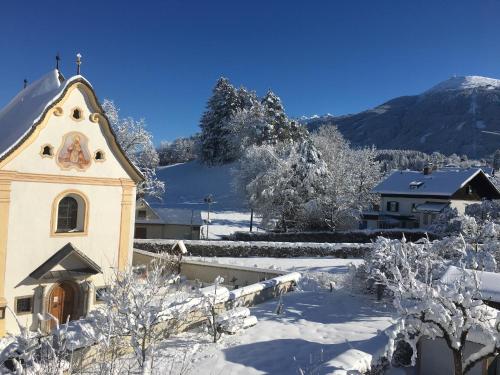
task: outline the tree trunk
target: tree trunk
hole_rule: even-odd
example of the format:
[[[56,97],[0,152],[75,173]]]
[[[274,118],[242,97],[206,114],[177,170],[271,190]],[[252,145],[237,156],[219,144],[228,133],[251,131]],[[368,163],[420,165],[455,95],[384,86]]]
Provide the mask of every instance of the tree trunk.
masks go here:
[[[462,364],[462,355],[461,351],[457,351],[453,350],[452,353],[453,353],[454,369],[454,375],[463,375]]]

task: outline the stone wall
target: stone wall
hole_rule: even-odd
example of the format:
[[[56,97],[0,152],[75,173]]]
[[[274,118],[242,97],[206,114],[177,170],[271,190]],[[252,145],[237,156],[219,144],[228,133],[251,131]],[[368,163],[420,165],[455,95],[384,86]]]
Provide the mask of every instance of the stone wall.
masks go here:
[[[367,243],[358,244],[346,243],[325,243],[291,242],[229,241],[196,241],[184,240],[189,255],[207,257],[275,257],[279,258],[309,256],[330,256],[342,258],[357,258],[361,257],[371,248],[371,244]],[[170,253],[175,240],[135,240],[134,244],[134,248],[157,253]]]

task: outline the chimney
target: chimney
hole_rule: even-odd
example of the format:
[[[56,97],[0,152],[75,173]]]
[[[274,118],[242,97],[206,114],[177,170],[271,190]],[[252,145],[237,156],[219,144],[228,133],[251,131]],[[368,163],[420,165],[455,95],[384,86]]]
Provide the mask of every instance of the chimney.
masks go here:
[[[433,167],[432,163],[429,163],[425,165],[423,169],[423,174],[426,175],[430,175],[432,173]]]

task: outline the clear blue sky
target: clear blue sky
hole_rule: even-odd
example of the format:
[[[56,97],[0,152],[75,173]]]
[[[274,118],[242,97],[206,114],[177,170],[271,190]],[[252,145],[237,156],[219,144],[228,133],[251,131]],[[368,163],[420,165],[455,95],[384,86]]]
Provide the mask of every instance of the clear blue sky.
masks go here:
[[[145,118],[157,142],[191,134],[198,130],[198,121],[216,79],[223,74],[236,85],[245,85],[261,95],[270,87],[281,97],[290,116],[330,113],[338,115],[367,109],[395,96],[418,93],[453,75],[481,75],[500,78],[500,0],[421,0],[323,0],[235,0],[115,1],[31,0],[4,2],[0,16],[0,106],[4,106],[21,87],[24,77],[32,82],[54,66],[54,56],[59,50],[62,57],[62,71],[67,77],[75,73],[75,53],[81,52],[83,56],[82,73],[93,83],[99,97],[114,99],[125,115]]]

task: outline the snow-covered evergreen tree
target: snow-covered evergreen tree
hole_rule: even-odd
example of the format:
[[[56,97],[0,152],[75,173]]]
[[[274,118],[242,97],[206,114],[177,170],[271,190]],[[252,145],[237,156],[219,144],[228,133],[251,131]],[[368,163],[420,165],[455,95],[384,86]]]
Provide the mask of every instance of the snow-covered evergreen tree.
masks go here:
[[[308,132],[302,125],[297,122],[289,120],[285,113],[285,111],[280,98],[273,92],[270,89],[262,99],[261,103],[264,109],[266,119],[267,127],[265,127],[262,136],[262,143],[266,143],[275,144],[279,142],[300,142],[308,137]]]
[[[231,118],[241,106],[241,101],[237,91],[226,78],[220,77],[213,90],[212,95],[208,101],[207,108],[200,121],[201,134],[200,136],[201,160],[208,164],[220,164],[232,161],[234,154],[231,149],[230,131],[228,125]]]
[[[129,159],[135,164],[145,177],[145,181],[140,184],[137,189],[138,198],[146,195],[158,198],[162,196],[165,190],[164,182],[160,181],[156,175],[156,169],[159,163],[159,159],[158,154],[154,146],[152,134],[146,128],[145,120],[136,120],[131,117],[124,118],[120,118],[119,114],[119,110],[113,102],[113,101],[105,99],[102,106],[117,138],[117,140]]]

